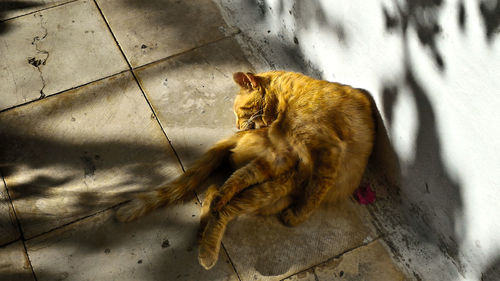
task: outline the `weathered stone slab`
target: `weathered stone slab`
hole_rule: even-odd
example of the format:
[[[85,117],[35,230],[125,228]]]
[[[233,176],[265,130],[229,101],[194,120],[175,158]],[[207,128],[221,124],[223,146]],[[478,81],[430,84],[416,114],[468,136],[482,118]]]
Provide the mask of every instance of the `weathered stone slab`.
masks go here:
[[[124,52],[133,67],[137,67],[167,57],[184,52],[207,43],[216,41],[230,34],[235,34],[235,30],[228,27],[222,18],[214,2],[209,0],[150,0],[146,1],[124,0],[98,0],[97,2]]]
[[[93,1],[78,1],[14,19],[7,22],[9,30],[0,36],[0,91],[2,95],[0,102],[0,110],[24,103],[115,74],[128,68],[127,64]]]
[[[19,239],[20,235],[12,208],[8,197],[2,177],[0,176],[0,245],[4,245],[17,239]]]
[[[234,39],[228,38],[221,41],[192,51],[188,53],[134,70],[140,82],[155,110],[166,133],[184,164],[188,163],[195,159],[217,141],[229,136],[236,131],[235,118],[233,111],[233,102],[238,89],[232,78],[233,73],[239,71],[251,71],[252,67],[247,61]]]
[[[0,247],[0,280],[11,281],[26,281],[35,280],[29,264],[29,261],[26,255],[22,242],[19,241],[4,247]]]
[[[0,164],[26,239],[109,207],[124,200],[130,192],[142,189],[155,187],[173,178],[181,173],[180,165],[150,108],[130,72],[126,72],[79,88],[1,113],[0,118]]]
[[[295,273],[300,272],[351,249],[358,247],[371,240],[375,235],[361,220],[358,216],[355,203],[348,201],[332,206],[323,206],[313,214],[311,218],[299,226],[293,227],[285,227],[276,217],[246,216],[229,225],[226,235],[223,240],[225,246],[242,280],[280,280]]]
[[[114,210],[107,211],[41,236],[29,241],[27,246],[34,270],[39,281],[48,281],[57,280],[56,275],[73,281],[86,280],[196,280],[226,280],[237,281],[238,279],[228,259],[222,251],[220,261],[212,270],[206,271],[198,263],[197,258],[198,252],[196,234],[199,222],[199,205],[193,201],[187,204],[175,206],[158,211],[137,221],[125,224],[114,221]]]
[[[394,264],[388,253],[378,240],[371,243],[352,250],[338,257],[318,265],[306,271],[294,275],[284,280],[287,281],[343,281],[341,280],[352,281],[366,280],[375,281],[397,281],[408,280],[405,276]]]
[[[358,248],[330,261],[315,267],[314,270],[319,281],[345,280],[350,281],[366,280],[375,281],[397,281],[408,280],[405,276],[394,264],[387,252],[378,240],[365,246]]]

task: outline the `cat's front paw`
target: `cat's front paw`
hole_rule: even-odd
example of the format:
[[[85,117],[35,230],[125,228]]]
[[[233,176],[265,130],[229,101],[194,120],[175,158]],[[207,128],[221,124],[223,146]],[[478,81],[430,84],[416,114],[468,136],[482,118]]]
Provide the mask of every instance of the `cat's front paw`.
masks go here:
[[[301,219],[296,215],[294,210],[291,207],[286,209],[281,213],[280,218],[283,223],[284,224],[288,226],[295,226],[301,223],[303,220]]]

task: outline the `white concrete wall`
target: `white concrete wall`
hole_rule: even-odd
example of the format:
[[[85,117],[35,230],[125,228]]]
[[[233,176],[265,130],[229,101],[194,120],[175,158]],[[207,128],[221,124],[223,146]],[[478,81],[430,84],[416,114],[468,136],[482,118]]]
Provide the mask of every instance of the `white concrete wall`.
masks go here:
[[[494,0],[382,0],[374,1],[352,0],[219,0],[227,18],[242,30],[242,38],[274,68],[297,70],[331,81],[336,81],[367,89],[372,93],[383,118],[390,140],[399,160],[401,197],[411,227],[428,246],[435,247],[453,263],[457,273],[444,274],[448,280],[497,280],[500,268],[500,123],[500,0]],[[432,267],[435,259],[429,259],[426,266]],[[420,275],[425,277],[425,269],[420,268]],[[435,274],[430,270],[426,279]]]

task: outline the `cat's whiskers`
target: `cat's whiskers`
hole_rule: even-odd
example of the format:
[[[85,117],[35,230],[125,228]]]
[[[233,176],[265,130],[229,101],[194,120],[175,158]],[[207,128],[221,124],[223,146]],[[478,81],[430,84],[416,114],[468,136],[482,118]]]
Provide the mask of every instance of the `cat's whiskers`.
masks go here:
[[[258,113],[262,112],[262,109],[253,114],[248,120],[244,121],[244,125],[242,129],[245,130],[247,130],[251,128],[252,124],[255,124],[254,120],[264,115]]]
[[[251,115],[249,119],[244,122],[245,126],[244,125],[245,129],[249,128],[254,122],[255,119],[260,117],[264,115],[260,112],[264,111],[261,109]]]

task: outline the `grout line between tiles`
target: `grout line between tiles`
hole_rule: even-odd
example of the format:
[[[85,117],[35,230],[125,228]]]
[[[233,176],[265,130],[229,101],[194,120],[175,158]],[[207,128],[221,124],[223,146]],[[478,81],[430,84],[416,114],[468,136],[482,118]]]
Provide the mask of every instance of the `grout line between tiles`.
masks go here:
[[[47,234],[54,231],[58,230],[70,225],[87,219],[101,214],[117,207],[118,206],[122,205],[130,201],[131,200],[126,200],[128,201],[121,202],[103,209],[96,212],[79,218],[63,224],[43,232],[35,235],[27,239],[25,239],[25,241],[29,241]]]
[[[316,267],[313,267],[312,270],[314,277],[315,281],[320,281],[319,278],[316,273]]]
[[[221,245],[225,252],[227,257],[228,258],[231,265],[239,281],[241,281],[241,277],[239,275],[238,271],[237,271],[235,266],[223,242],[221,242]]]
[[[38,10],[29,12],[25,14],[23,14],[9,18],[3,19],[0,20],[0,23],[7,22],[15,19],[33,14],[47,10],[58,7],[75,2],[80,1],[78,0],[74,0],[66,2],[57,4],[53,6],[42,8]]]
[[[15,222],[19,232],[19,238],[15,240],[22,239],[23,239],[23,235],[22,230],[20,226],[20,222],[18,219],[16,211],[15,211],[13,203],[8,189],[7,184],[4,178],[3,174],[0,168],[0,178],[5,188],[8,201],[9,201],[9,205],[12,210],[14,216]],[[9,217],[11,217],[10,212],[9,213]]]
[[[372,244],[382,239],[383,237],[384,236],[379,236],[369,242],[365,243],[360,244],[362,245],[355,246],[344,251],[330,258],[326,259],[326,260],[299,271],[280,279],[282,281],[286,279],[301,273],[304,272],[308,271],[312,269],[316,278],[317,278],[316,274],[313,270],[318,266],[322,265],[339,258],[346,254],[347,254],[353,251],[364,247]]]
[[[156,63],[162,62],[190,52],[200,48],[214,44],[238,34],[236,33],[229,36],[221,38],[212,42],[202,45],[196,47],[164,58],[159,59],[155,61],[133,68],[129,62],[113,34],[112,34],[116,44],[118,45],[119,49],[126,61],[128,66],[128,69],[120,71],[116,73],[109,75],[103,77],[98,79],[87,82],[70,88],[62,90],[52,94],[47,95],[43,98],[39,98],[23,103],[12,106],[4,109],[0,109],[0,114],[4,112],[36,102],[40,100],[53,97],[63,93],[69,91],[83,87],[93,83],[101,81],[112,77],[126,72],[131,71],[134,78],[138,84],[141,91],[145,97],[153,112],[156,118],[156,113],[149,102],[140,84],[139,80],[136,76],[134,71]],[[109,26],[106,22],[110,31],[111,30]],[[166,136],[170,143],[171,143],[167,136]],[[161,128],[163,128],[160,123]]]
[[[134,70],[118,41],[112,30],[110,25],[104,14],[98,4],[96,0],[93,1],[93,2],[101,15],[107,27],[119,49],[123,57],[127,63],[130,71],[140,90],[142,94],[150,108],[156,120],[168,142],[176,157],[182,169],[185,173],[185,169],[183,165],[177,152],[173,146],[160,121],[155,110],[144,91],[140,82],[133,70]]]
[[[10,194],[7,184],[5,180],[2,172],[0,170],[0,176],[2,180],[5,187],[7,197],[9,201],[10,207],[11,209],[12,207],[12,213],[13,213],[17,228],[18,228],[20,239],[24,241],[25,240],[24,237],[20,222],[18,218],[17,213],[14,207]]]
[[[0,245],[0,248],[3,248],[11,245],[16,243],[20,241],[22,241],[22,240],[20,237],[12,241],[10,241],[6,243]]]
[[[238,32],[233,33],[229,35],[223,37],[194,47],[171,55],[151,62],[145,63],[145,64],[134,67],[133,70],[139,70],[150,65],[162,62],[185,54],[204,47],[212,45],[232,37],[242,32],[238,30]]]
[[[19,233],[20,239],[23,245],[25,255],[35,281],[37,281],[38,280],[35,273],[29,256],[25,242],[26,242],[22,228],[12,201],[7,184],[5,180],[2,172],[0,170],[0,177],[3,182],[4,186],[5,186],[6,194],[8,198],[16,223]],[[15,240],[19,242],[19,239]]]
[[[53,94],[48,95],[44,98],[40,98],[20,104],[4,109],[0,110],[0,114],[11,110],[31,104],[41,100],[49,99],[69,91],[81,88],[90,84],[104,80],[120,74],[126,73],[127,72],[131,70],[127,69],[98,79],[89,82],[60,91]]]
[[[148,98],[140,82],[140,81],[133,70],[131,68],[131,71],[132,75],[136,82],[143,96],[150,108],[158,124],[169,144],[183,171],[185,173],[186,169],[182,163],[182,162],[179,155],[174,147],[165,130],[160,120],[156,111],[151,103]]]
[[[22,242],[26,257],[31,270],[35,281],[38,281],[36,274],[32,265],[30,257],[27,249],[26,244],[24,240],[22,240]]]
[[[136,76],[134,71],[139,70],[144,67],[170,59],[187,53],[203,47],[211,45],[237,34],[232,35],[227,37],[221,38],[212,42],[199,46],[180,53],[176,54],[142,65],[135,68],[132,68],[121,48],[113,34],[113,37],[118,45],[121,52],[123,56],[124,56],[129,68],[110,75],[105,76],[101,78],[94,80],[66,89],[48,95],[43,98],[39,98],[23,103],[12,106],[4,109],[0,109],[0,114],[14,109],[20,107],[25,106],[43,99],[51,98],[60,94],[86,86],[90,84],[104,80],[112,77],[126,72],[131,71],[134,78],[138,84],[141,91],[145,97],[153,112],[156,118],[156,113],[149,102],[143,90],[139,80]],[[166,136],[170,143],[172,142]],[[160,123],[161,128],[163,128]]]

